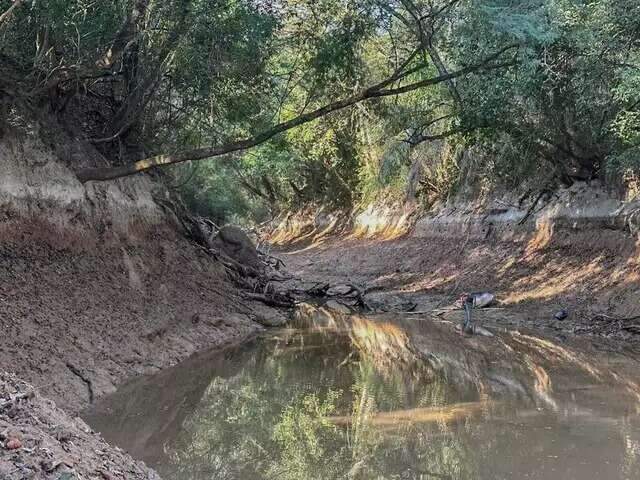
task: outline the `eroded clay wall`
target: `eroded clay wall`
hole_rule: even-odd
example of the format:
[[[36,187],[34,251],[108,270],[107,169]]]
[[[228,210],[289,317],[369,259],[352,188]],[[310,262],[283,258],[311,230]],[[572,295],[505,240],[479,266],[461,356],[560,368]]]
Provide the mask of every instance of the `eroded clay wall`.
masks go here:
[[[96,242],[135,242],[143,239],[150,230],[161,227],[170,220],[154,201],[154,191],[160,188],[144,176],[133,177],[110,182],[81,184],[73,173],[73,164],[107,162],[88,143],[73,138],[61,130],[52,138],[51,134],[44,135],[36,124],[29,130],[5,131],[0,140],[0,239],[13,242],[40,240],[59,247],[69,247],[90,248]],[[163,195],[160,189],[155,194]]]

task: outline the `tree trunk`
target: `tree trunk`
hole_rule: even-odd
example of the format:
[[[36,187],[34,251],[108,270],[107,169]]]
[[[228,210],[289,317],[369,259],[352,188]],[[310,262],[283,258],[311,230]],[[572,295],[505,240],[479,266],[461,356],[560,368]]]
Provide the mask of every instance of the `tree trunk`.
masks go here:
[[[135,43],[135,38],[138,32],[139,24],[143,18],[146,12],[149,0],[134,0],[134,4],[115,37],[105,55],[96,62],[96,66],[106,69],[111,68],[121,57],[125,53],[127,49]]]
[[[14,0],[14,2],[5,12],[0,15],[0,26],[6,21],[8,21],[15,9],[17,9],[23,2],[24,4],[24,0]]]

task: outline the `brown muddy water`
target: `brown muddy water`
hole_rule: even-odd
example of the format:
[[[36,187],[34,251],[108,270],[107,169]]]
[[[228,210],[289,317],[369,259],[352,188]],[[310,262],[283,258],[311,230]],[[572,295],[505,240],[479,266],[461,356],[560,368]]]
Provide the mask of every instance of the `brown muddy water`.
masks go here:
[[[166,479],[599,479],[640,479],[640,390],[634,376],[640,364],[627,354],[585,349],[519,332],[497,332],[494,338],[466,338],[458,335],[451,324],[414,318],[345,316],[310,309],[297,317],[296,327],[266,333],[247,344],[222,351],[201,353],[173,368],[128,383],[84,413],[82,417],[108,440],[156,469]]]

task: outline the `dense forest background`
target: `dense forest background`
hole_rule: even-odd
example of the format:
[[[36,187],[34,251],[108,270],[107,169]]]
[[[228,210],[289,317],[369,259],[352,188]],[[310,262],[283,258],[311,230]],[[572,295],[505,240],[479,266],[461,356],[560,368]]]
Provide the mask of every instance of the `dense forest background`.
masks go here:
[[[494,191],[518,189],[529,194],[595,178],[623,194],[634,195],[640,184],[640,2],[629,0],[0,0],[0,131],[27,129],[31,120],[46,115],[93,144],[110,161],[100,172],[78,173],[82,181],[115,177],[146,170],[183,196],[192,209],[219,221],[260,220],[308,204],[353,207],[368,201],[414,199],[428,205],[466,191],[477,197]]]

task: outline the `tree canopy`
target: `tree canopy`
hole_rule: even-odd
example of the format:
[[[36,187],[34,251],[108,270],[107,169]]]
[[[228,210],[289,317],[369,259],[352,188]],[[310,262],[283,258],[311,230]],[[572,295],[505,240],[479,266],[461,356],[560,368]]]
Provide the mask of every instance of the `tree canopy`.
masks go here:
[[[44,2],[0,0],[0,119],[5,123],[23,111],[47,109],[74,126],[108,158],[109,165],[80,165],[76,170],[81,181],[106,180],[163,167],[171,185],[178,185],[191,205],[219,216],[280,210],[309,202],[353,205],[386,191],[398,195],[419,195],[430,202],[478,181],[515,187],[530,179],[543,186],[598,178],[617,186],[635,182],[640,141],[640,5],[631,0],[267,0],[64,0]]]

